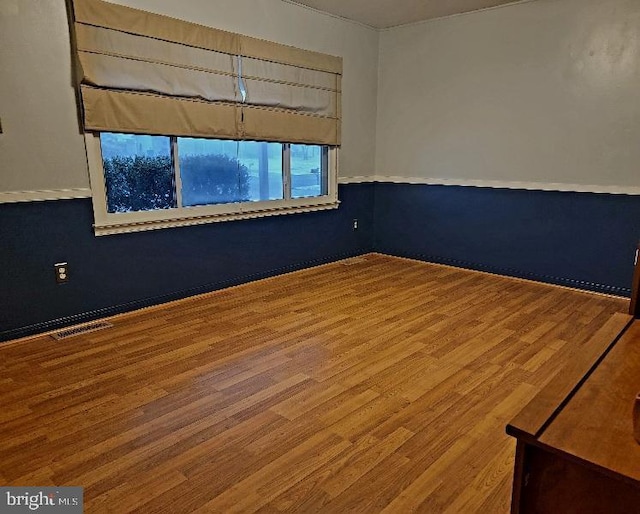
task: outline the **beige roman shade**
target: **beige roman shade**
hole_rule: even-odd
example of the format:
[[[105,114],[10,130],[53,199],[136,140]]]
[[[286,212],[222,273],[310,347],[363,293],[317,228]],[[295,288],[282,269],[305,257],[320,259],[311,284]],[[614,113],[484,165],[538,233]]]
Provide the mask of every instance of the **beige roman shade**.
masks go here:
[[[85,130],[270,141],[334,145],[340,145],[341,58],[291,47],[216,29],[99,0],[72,0],[78,76]]]

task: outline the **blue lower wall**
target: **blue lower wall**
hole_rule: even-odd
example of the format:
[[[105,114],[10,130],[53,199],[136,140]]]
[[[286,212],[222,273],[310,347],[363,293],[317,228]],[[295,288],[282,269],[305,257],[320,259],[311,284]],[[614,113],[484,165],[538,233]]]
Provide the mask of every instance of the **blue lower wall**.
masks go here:
[[[50,329],[216,289],[372,251],[374,184],[340,186],[339,195],[341,202],[339,209],[317,212],[100,237],[94,237],[92,205],[89,199],[6,204],[0,205],[0,262],[2,266],[2,285],[0,289],[0,340],[6,340]],[[62,285],[55,284],[53,264],[61,261],[69,262],[70,282]],[[359,219],[359,230],[353,231],[353,218]]]
[[[496,189],[487,188],[379,183],[375,187],[374,216],[375,238],[374,247],[379,252],[486,271],[630,297],[634,253],[640,234],[640,196]]]
[[[0,205],[0,257],[2,285],[0,289],[0,340],[6,340],[277,274],[372,251],[454,265],[625,296],[630,294],[634,249],[640,234],[640,196],[553,192],[379,183],[340,185],[339,196],[342,203],[337,210],[100,237],[93,236],[91,200],[85,199]],[[53,263],[69,261],[70,281],[65,285],[55,285]],[[352,231],[352,219],[359,219],[359,231]]]

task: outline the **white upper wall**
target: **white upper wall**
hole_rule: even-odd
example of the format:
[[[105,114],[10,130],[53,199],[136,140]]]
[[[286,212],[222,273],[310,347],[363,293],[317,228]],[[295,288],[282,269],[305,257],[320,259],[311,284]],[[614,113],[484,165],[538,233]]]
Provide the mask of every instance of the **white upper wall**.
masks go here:
[[[0,192],[54,190],[89,187],[89,183],[83,137],[80,133],[74,88],[72,82],[68,23],[64,0],[0,0],[0,114],[3,132],[0,136]]]
[[[544,184],[561,183],[587,190],[627,190],[640,187],[640,0],[538,0],[530,2],[383,31],[380,35],[376,175],[464,183],[490,181]]]
[[[113,0],[120,3],[211,26],[343,57],[343,145],[340,157],[340,177],[394,176],[409,179],[473,183],[479,181],[544,184],[559,183],[601,190],[639,188],[640,180],[640,0],[539,0],[380,32],[279,0]],[[0,0],[0,116],[4,133],[0,134],[0,202],[5,192],[89,188],[83,139],[79,131],[71,72],[68,27],[64,0]]]
[[[0,60],[3,68],[0,77],[0,116],[4,133],[0,135],[0,193],[9,192],[89,188],[89,183],[83,138],[80,133],[74,89],[72,79],[68,24],[64,0],[0,0]],[[371,175],[374,169],[378,47],[378,32],[373,29],[279,0],[119,0],[118,3],[268,40],[343,57],[344,71],[342,86],[343,95],[342,148],[340,155],[340,177]]]

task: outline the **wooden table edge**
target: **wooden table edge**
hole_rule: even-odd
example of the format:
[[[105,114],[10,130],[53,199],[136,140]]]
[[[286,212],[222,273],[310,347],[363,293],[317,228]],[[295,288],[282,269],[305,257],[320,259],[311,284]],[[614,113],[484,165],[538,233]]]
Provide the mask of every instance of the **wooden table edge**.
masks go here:
[[[547,427],[567,403],[631,325],[634,320],[632,315],[620,313],[615,313],[590,339],[584,346],[585,352],[579,356],[577,360],[562,369],[511,421],[506,427],[506,433],[514,437],[532,441],[537,440]]]

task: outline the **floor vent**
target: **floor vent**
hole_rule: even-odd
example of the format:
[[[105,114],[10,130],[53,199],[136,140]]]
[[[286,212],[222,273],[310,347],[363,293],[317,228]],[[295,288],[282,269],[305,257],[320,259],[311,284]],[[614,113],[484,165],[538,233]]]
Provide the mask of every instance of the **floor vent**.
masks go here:
[[[358,264],[364,263],[367,261],[365,257],[354,257],[346,259],[345,259],[339,262],[344,266],[350,266]]]
[[[112,327],[113,325],[107,322],[95,322],[66,329],[50,334],[54,339],[59,340],[65,339],[71,337],[96,331],[103,329]]]

